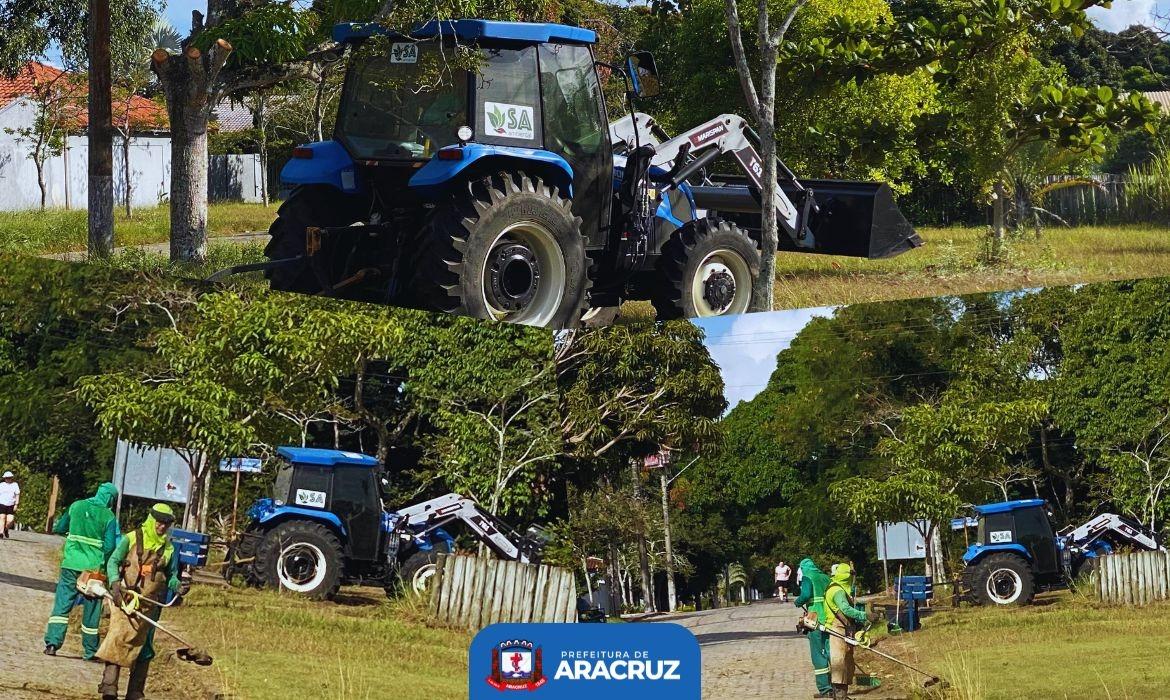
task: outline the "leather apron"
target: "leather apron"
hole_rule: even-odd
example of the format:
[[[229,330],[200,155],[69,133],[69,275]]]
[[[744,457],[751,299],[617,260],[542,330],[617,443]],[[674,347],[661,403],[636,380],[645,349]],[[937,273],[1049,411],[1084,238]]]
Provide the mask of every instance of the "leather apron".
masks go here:
[[[144,551],[142,543],[142,532],[140,528],[134,531],[134,543],[121,567],[121,581],[124,589],[136,591],[149,600],[164,602],[167,589],[167,562],[162,561],[165,545],[154,551]],[[129,669],[136,662],[152,626],[133,615],[129,615],[117,606],[111,605],[110,625],[96,656],[104,661]],[[157,621],[161,609],[144,602],[138,611]]]

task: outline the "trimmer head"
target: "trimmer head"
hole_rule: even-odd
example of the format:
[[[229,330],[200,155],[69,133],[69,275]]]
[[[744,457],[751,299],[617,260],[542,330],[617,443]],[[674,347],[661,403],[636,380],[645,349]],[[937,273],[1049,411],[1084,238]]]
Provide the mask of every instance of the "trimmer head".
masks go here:
[[[200,649],[192,647],[193,648],[180,648],[176,650],[176,655],[180,660],[192,662],[201,666],[208,666],[212,665],[213,660],[211,656],[204,651]]]

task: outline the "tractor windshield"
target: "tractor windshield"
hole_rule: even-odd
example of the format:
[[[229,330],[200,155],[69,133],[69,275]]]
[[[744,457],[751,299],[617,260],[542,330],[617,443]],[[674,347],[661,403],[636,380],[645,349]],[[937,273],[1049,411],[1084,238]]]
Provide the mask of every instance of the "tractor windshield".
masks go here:
[[[383,44],[364,46],[356,53],[349,69],[338,119],[337,135],[356,158],[428,159],[440,148],[458,141],[456,133],[460,126],[468,125],[467,108],[468,81],[466,71],[453,66],[435,42],[394,42],[386,52]]]

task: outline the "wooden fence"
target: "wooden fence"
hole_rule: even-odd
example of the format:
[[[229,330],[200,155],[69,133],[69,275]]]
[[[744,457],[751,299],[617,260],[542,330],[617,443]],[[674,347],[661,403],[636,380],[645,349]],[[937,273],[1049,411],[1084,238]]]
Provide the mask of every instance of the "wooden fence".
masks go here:
[[[1096,185],[1084,184],[1058,189],[1049,193],[1039,205],[1060,217],[1072,226],[1117,223],[1129,220],[1133,215],[1126,193],[1124,176],[1109,174],[1099,174],[1092,177]],[[1060,177],[1047,178],[1049,183],[1065,179]],[[1045,220],[1046,226],[1055,224],[1050,220]]]
[[[1143,605],[1170,598],[1170,553],[1155,551],[1109,555],[1099,558],[1093,577],[1093,585],[1101,602],[1134,605]]]
[[[432,585],[431,612],[438,620],[475,631],[497,622],[576,622],[576,583],[572,571],[558,567],[530,565],[490,558],[461,555],[440,555],[437,573]]]

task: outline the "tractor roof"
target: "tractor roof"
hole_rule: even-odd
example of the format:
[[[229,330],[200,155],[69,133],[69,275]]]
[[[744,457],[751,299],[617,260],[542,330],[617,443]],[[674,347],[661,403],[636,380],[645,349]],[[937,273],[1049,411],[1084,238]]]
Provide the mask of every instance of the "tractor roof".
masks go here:
[[[977,514],[984,515],[1008,512],[1020,509],[1036,507],[1042,507],[1046,505],[1046,501],[1039,499],[1026,499],[973,506]]]
[[[432,20],[420,26],[412,32],[412,38],[427,39],[439,36],[452,36],[467,42],[485,39],[519,42],[530,44],[548,43],[595,44],[597,37],[595,32],[583,28],[551,23],[530,23],[495,21],[476,19]],[[340,43],[367,38],[376,34],[390,33],[385,27],[377,23],[340,23],[333,27],[333,39]]]
[[[292,447],[285,446],[277,448],[277,454],[293,463],[323,466],[334,466],[340,464],[374,467],[379,465],[378,460],[374,457],[358,453],[331,449]]]

